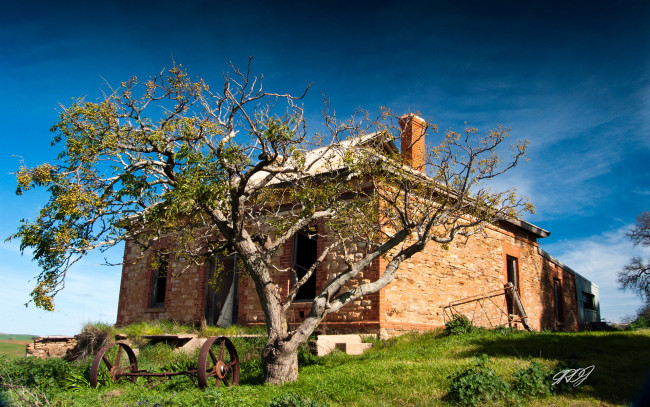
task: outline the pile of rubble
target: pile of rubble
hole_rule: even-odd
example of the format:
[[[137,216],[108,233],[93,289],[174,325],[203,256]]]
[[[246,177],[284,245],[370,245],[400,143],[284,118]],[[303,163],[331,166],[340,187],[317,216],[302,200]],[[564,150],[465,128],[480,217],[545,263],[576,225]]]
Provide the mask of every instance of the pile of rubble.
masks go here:
[[[39,337],[34,339],[32,344],[26,345],[26,356],[31,356],[43,359],[51,357],[65,357],[67,352],[76,346],[77,340],[72,336],[49,336],[45,337]]]

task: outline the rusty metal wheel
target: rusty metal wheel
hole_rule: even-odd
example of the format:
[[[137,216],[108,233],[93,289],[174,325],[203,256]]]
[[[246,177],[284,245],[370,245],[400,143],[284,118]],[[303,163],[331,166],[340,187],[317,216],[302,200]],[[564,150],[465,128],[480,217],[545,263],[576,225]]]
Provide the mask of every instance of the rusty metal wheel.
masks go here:
[[[107,372],[115,383],[127,373],[136,372],[138,369],[136,356],[132,349],[127,344],[121,343],[110,343],[101,348],[96,355],[91,366],[90,377],[89,376],[91,387],[97,387],[98,382],[98,378],[103,372]],[[130,376],[128,379],[135,383],[138,376]]]
[[[201,389],[208,387],[210,381],[214,380],[217,387],[223,382],[225,386],[235,386],[239,384],[240,368],[238,356],[235,347],[227,337],[221,336],[219,337],[210,337],[203,345],[199,354],[197,373],[198,384]]]

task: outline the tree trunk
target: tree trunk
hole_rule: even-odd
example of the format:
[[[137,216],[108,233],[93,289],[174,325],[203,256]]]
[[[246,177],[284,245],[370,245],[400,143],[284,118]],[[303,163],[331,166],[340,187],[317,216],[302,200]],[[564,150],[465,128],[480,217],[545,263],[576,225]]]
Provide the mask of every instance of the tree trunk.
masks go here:
[[[265,377],[265,383],[270,384],[278,385],[290,382],[297,381],[298,377],[298,366],[297,349],[292,350],[284,348],[283,344],[278,342],[272,343],[269,341],[265,346],[262,353],[262,361]]]

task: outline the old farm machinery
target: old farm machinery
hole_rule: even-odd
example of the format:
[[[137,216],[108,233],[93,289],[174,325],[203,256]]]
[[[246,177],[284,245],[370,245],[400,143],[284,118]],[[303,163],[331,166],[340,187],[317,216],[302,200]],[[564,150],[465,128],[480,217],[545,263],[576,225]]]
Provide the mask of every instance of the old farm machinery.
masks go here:
[[[156,378],[159,382],[174,376],[184,375],[190,377],[202,389],[211,385],[218,386],[222,383],[226,386],[235,386],[239,384],[240,372],[240,365],[236,349],[228,337],[209,337],[200,349],[197,367],[185,371],[167,372],[151,372],[139,369],[135,353],[129,345],[121,342],[110,343],[101,348],[96,355],[91,366],[90,377],[90,383],[92,387],[97,387],[98,381],[101,375],[109,374],[114,383],[121,379],[127,379],[135,383],[140,376],[151,380]]]
[[[443,307],[443,312],[445,323],[453,319],[455,315],[465,315],[475,325],[485,326],[493,328],[506,325],[513,326],[520,322],[527,331],[533,330],[530,326],[518,292],[512,283],[505,284],[503,289],[498,289],[485,293],[467,297],[452,301],[447,306]]]

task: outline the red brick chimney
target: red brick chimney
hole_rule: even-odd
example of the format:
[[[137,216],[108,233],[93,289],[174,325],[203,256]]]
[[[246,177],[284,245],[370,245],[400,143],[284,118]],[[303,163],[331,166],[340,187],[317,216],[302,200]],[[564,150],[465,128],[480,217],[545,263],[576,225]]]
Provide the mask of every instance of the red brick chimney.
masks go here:
[[[399,122],[401,129],[401,151],[404,162],[419,171],[425,172],[425,134],[427,127],[426,121],[420,117],[414,114],[407,114],[399,117]]]

